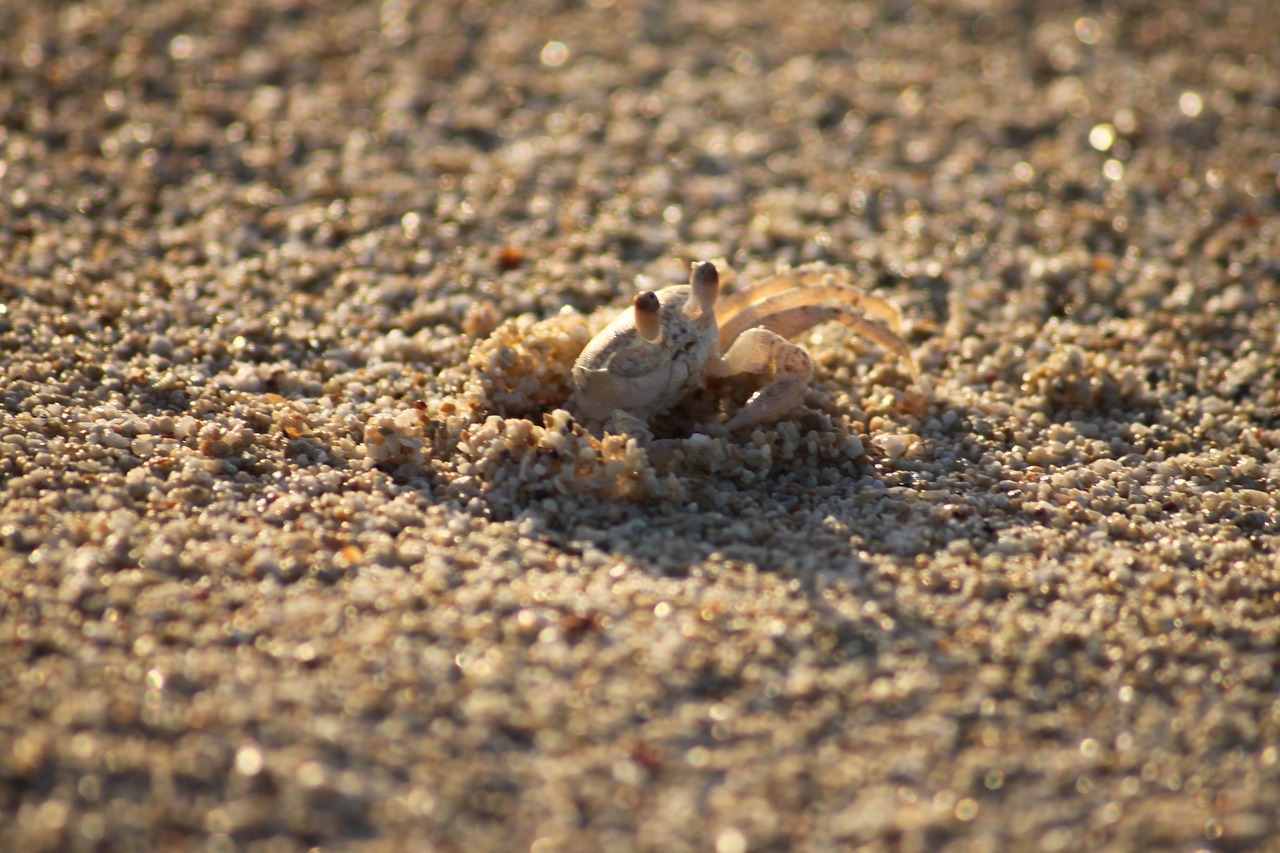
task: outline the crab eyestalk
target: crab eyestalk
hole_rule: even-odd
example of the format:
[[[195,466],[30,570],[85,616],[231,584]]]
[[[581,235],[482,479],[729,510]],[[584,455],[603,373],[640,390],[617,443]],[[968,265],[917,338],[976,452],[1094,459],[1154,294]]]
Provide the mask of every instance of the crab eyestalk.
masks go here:
[[[689,320],[712,314],[719,291],[719,276],[715,265],[710,261],[695,262],[691,265],[690,282],[692,297],[686,304],[685,315]]]
[[[645,291],[636,295],[633,303],[636,329],[644,340],[652,344],[659,343],[662,337],[660,301],[654,291]]]

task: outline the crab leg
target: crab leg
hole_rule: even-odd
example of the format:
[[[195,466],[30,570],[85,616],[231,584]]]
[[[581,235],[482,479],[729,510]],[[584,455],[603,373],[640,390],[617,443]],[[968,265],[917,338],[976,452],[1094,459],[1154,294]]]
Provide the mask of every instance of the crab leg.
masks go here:
[[[900,315],[896,307],[881,298],[864,292],[853,285],[854,278],[847,270],[829,267],[823,264],[811,264],[780,273],[760,281],[739,292],[721,296],[717,308],[721,320],[731,320],[738,314],[747,310],[754,304],[792,289],[809,295],[795,298],[800,302],[812,303],[828,299],[837,300],[859,309],[884,322],[896,332],[900,325]],[[727,344],[727,340],[722,333],[722,343]],[[741,326],[735,333],[748,326]]]
[[[722,348],[726,347],[744,330],[768,322],[769,318],[782,313],[809,308],[830,306],[858,316],[867,315],[884,323],[888,331],[896,337],[900,326],[899,314],[894,306],[882,299],[847,286],[829,284],[789,289],[751,303],[735,314],[721,313],[720,338]],[[816,324],[819,320],[797,330],[795,335]]]
[[[772,370],[774,379],[750,397],[746,403],[725,426],[731,430],[744,426],[775,421],[800,402],[814,369],[812,359],[803,348],[789,342],[777,332],[757,327],[742,333],[723,356],[709,365],[708,372],[713,375],[725,376],[741,373],[761,374]]]
[[[757,327],[770,330],[787,339],[793,338],[815,326],[828,321],[838,321],[851,328],[854,332],[893,354],[906,363],[914,379],[920,379],[920,371],[908,344],[899,334],[879,324],[870,321],[857,310],[841,305],[802,305],[777,311],[767,315],[759,320]]]

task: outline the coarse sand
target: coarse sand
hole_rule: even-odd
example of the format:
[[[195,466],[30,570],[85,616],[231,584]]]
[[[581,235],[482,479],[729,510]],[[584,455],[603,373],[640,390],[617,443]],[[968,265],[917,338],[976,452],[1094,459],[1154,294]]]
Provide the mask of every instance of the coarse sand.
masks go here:
[[[1211,850],[1280,850],[1280,3],[1268,2],[780,2],[173,0],[0,5],[0,851],[366,851]],[[818,367],[804,402],[771,428],[729,432],[722,426],[756,385],[724,380],[652,424],[665,458],[627,435],[594,435],[564,410],[573,358],[638,289],[680,282],[694,259],[716,259],[729,293],[784,266],[829,262],[899,309],[922,379],[840,325],[802,336]]]

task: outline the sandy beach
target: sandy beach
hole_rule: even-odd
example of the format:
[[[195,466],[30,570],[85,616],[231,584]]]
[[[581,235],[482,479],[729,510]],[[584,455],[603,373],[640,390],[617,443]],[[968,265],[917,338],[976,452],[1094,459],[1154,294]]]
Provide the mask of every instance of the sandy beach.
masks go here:
[[[8,851],[534,851],[1245,851],[1280,849],[1280,4],[1257,2],[573,2],[40,2],[0,9],[0,849]],[[772,426],[726,430],[760,379],[720,379],[648,425],[662,448],[586,425],[567,410],[574,358],[639,291],[683,282],[693,260],[715,260],[727,294],[785,268],[822,261],[895,307],[920,374],[838,323],[799,336],[816,367],[803,401]]]

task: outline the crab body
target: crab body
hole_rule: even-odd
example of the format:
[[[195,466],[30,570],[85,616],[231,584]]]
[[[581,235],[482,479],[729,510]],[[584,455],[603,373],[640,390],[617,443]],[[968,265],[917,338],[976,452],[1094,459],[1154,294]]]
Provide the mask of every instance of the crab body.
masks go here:
[[[654,292],[659,305],[662,339],[655,342],[645,340],[636,326],[636,306],[626,309],[589,343],[576,361],[573,370],[577,408],[586,419],[603,420],[621,411],[644,421],[666,410],[705,381],[708,363],[719,356],[717,324],[713,312],[693,318],[684,316],[691,293],[691,286],[677,285]]]
[[[919,375],[906,341],[898,334],[899,316],[893,305],[849,285],[849,272],[823,265],[810,265],[783,272],[720,300],[718,272],[711,262],[693,263],[689,284],[638,293],[633,303],[589,342],[573,365],[574,392],[568,406],[587,421],[603,422],[611,418],[642,423],[674,406],[711,377],[747,373],[772,376],[725,425],[730,429],[775,421],[800,401],[814,368],[807,351],[787,340],[828,319],[840,321],[905,360],[915,377]]]

